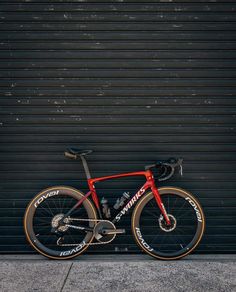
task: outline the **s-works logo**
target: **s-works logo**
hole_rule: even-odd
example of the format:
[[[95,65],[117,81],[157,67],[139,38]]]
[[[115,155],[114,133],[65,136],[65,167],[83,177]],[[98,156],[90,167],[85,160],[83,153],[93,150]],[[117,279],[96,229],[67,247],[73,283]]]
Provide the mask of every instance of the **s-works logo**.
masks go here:
[[[132,198],[119,213],[120,214],[117,214],[115,218],[115,219],[117,223],[125,213],[126,214],[128,211],[138,199],[142,196],[145,191],[145,188],[141,188]]]

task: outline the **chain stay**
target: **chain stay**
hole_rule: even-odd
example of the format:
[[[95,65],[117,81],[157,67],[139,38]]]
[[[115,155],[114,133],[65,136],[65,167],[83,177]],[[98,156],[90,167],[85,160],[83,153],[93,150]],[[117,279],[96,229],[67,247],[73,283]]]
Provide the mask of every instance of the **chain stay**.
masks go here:
[[[110,221],[102,219],[81,219],[68,217],[69,220],[74,221],[87,221],[85,222],[91,221],[95,222],[99,221],[102,222],[106,221],[110,222]],[[106,242],[95,242],[87,243],[84,245],[103,245],[111,242],[114,238],[113,237],[110,241]],[[75,246],[80,244],[81,243],[75,244],[60,244],[58,243],[61,238],[61,236],[56,243],[60,246]],[[77,227],[71,227],[74,225],[70,225],[66,224],[66,226],[68,226],[72,228],[79,229],[81,230],[81,228],[80,228],[76,226]]]

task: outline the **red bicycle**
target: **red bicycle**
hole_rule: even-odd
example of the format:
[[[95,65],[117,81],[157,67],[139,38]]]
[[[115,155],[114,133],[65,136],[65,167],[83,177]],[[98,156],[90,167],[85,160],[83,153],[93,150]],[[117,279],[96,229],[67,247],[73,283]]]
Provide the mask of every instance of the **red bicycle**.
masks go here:
[[[193,251],[199,243],[203,235],[205,226],[204,214],[201,206],[194,196],[185,190],[174,187],[156,187],[152,169],[157,168],[159,172],[157,180],[162,181],[169,179],[179,166],[182,174],[182,159],[171,158],[165,161],[159,161],[152,165],[146,166],[144,171],[125,173],[96,178],[92,178],[85,157],[92,150],[81,151],[76,148],[70,148],[65,152],[65,156],[72,159],[81,158],[86,174],[89,190],[85,195],[80,191],[74,188],[65,186],[57,186],[46,189],[36,195],[27,207],[24,218],[24,228],[27,239],[34,249],[44,256],[55,259],[68,259],[79,255],[92,245],[106,244],[114,240],[116,235],[125,233],[125,229],[116,228],[116,223],[136,204],[132,214],[131,225],[132,232],[137,243],[144,252],[158,259],[167,260],[179,259]],[[145,184],[131,197],[126,192],[116,202],[111,210],[106,199],[99,200],[94,186],[97,182],[130,176],[144,176],[146,180]]]

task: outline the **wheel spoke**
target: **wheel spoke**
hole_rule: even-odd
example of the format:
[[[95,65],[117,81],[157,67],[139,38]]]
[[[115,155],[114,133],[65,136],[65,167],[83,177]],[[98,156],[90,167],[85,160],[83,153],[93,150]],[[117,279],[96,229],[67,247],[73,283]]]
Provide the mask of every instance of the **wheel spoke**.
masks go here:
[[[57,239],[60,237],[64,237],[65,240],[64,243],[75,244],[79,244],[83,241],[88,241],[90,237],[88,236],[93,236],[92,234],[88,235],[88,233],[84,232],[80,232],[80,230],[68,228],[63,231],[63,229],[58,229],[59,235],[53,232],[51,222],[53,217],[54,221],[57,227],[65,227],[65,223],[59,221],[61,217],[58,214],[66,214],[69,209],[77,203],[80,197],[76,197],[68,195],[58,194],[60,195],[49,197],[42,202],[35,210],[32,216],[32,221],[33,227],[31,233],[37,238],[37,242],[41,244],[39,249],[45,249],[46,255],[50,250],[52,254],[55,251],[59,253],[62,251],[66,251],[70,250],[74,246],[69,246],[57,245]],[[88,208],[84,203],[79,207],[72,211],[71,217],[79,219],[89,219],[89,215]],[[85,226],[90,224],[84,223]],[[58,215],[59,217],[55,217]]]
[[[156,215],[154,198],[151,198],[143,203],[141,212],[139,216],[139,226],[143,241],[152,249],[152,254],[169,257],[169,255],[174,256],[180,256],[186,252],[186,246],[189,250],[194,245],[193,241],[199,226],[198,220],[191,204],[185,199],[185,195],[181,196],[178,194],[172,194],[168,193],[166,194],[162,194],[162,201],[166,209],[168,214],[170,214],[170,220],[172,225],[168,226],[164,221],[159,222],[159,217]]]

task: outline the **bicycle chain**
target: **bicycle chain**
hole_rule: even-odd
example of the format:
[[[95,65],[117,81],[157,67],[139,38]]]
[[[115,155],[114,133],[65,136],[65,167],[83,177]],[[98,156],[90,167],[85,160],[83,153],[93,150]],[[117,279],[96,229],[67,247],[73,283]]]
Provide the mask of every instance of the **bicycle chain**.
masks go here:
[[[86,219],[70,218],[70,217],[67,219],[74,221],[95,221],[110,222],[109,220],[99,219]],[[84,244],[86,245],[102,245],[107,244],[114,240],[114,238],[117,236],[115,235],[110,241],[104,242],[94,242]],[[73,246],[81,244],[79,243],[77,244],[60,244],[60,246]],[[59,241],[61,237],[60,237],[57,242]],[[94,229],[96,226],[95,224]]]

